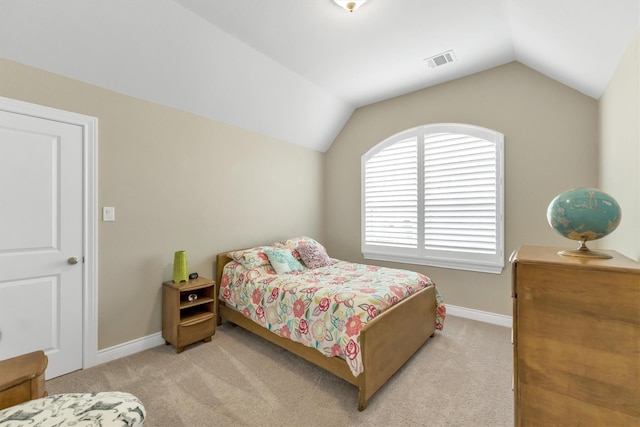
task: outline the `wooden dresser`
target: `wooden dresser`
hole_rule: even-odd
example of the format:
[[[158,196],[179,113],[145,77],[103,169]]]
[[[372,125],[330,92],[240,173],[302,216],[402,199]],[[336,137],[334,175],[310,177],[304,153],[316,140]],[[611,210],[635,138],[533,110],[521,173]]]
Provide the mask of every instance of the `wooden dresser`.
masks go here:
[[[512,270],[515,417],[516,426],[640,426],[640,264],[613,251],[600,251],[612,255],[613,259],[591,259],[561,256],[556,253],[563,248],[523,246],[511,256]]]

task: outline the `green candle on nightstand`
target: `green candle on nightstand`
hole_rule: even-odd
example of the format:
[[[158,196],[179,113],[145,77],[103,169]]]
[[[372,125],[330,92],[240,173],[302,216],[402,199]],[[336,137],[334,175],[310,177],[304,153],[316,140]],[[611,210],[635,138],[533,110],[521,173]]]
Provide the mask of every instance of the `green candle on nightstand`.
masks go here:
[[[183,251],[176,251],[174,257],[173,280],[174,283],[184,282],[188,281],[188,267],[187,262],[186,251],[182,250]]]

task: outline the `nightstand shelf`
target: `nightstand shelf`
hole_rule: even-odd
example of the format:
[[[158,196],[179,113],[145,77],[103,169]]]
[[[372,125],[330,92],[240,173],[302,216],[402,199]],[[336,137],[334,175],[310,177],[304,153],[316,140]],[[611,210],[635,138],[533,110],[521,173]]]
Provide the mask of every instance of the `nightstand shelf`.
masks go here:
[[[215,333],[215,308],[216,304],[215,287],[215,282],[210,279],[200,277],[193,280],[176,284],[171,281],[163,282],[163,301],[162,334],[166,344],[175,345],[177,353],[182,352],[187,345],[200,341],[209,342]]]
[[[210,303],[214,302],[214,299],[209,297],[205,297],[191,302],[188,301],[184,302],[185,301],[181,301],[180,305],[180,309],[183,310],[192,307],[198,306],[203,304]]]

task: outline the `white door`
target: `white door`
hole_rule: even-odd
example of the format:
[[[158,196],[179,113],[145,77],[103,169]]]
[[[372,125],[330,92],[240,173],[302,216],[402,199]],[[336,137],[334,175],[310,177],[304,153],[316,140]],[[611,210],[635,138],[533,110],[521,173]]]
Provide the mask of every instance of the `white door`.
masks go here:
[[[40,349],[50,358],[45,378],[50,379],[83,367],[83,127],[67,122],[0,110],[0,360]]]

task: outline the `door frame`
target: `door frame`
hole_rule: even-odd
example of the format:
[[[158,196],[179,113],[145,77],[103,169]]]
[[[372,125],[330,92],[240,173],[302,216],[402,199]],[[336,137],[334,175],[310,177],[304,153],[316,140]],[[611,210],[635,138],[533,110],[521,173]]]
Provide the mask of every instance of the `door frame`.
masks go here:
[[[97,365],[97,352],[98,348],[97,331],[98,324],[97,320],[98,284],[98,234],[97,230],[98,220],[97,196],[98,140],[98,119],[94,117],[8,98],[0,97],[0,110],[24,115],[76,125],[82,127],[82,159],[83,181],[82,186],[83,222],[82,226],[83,242],[82,254],[83,260],[82,282],[83,302],[82,312],[83,326],[82,364],[84,369]]]

